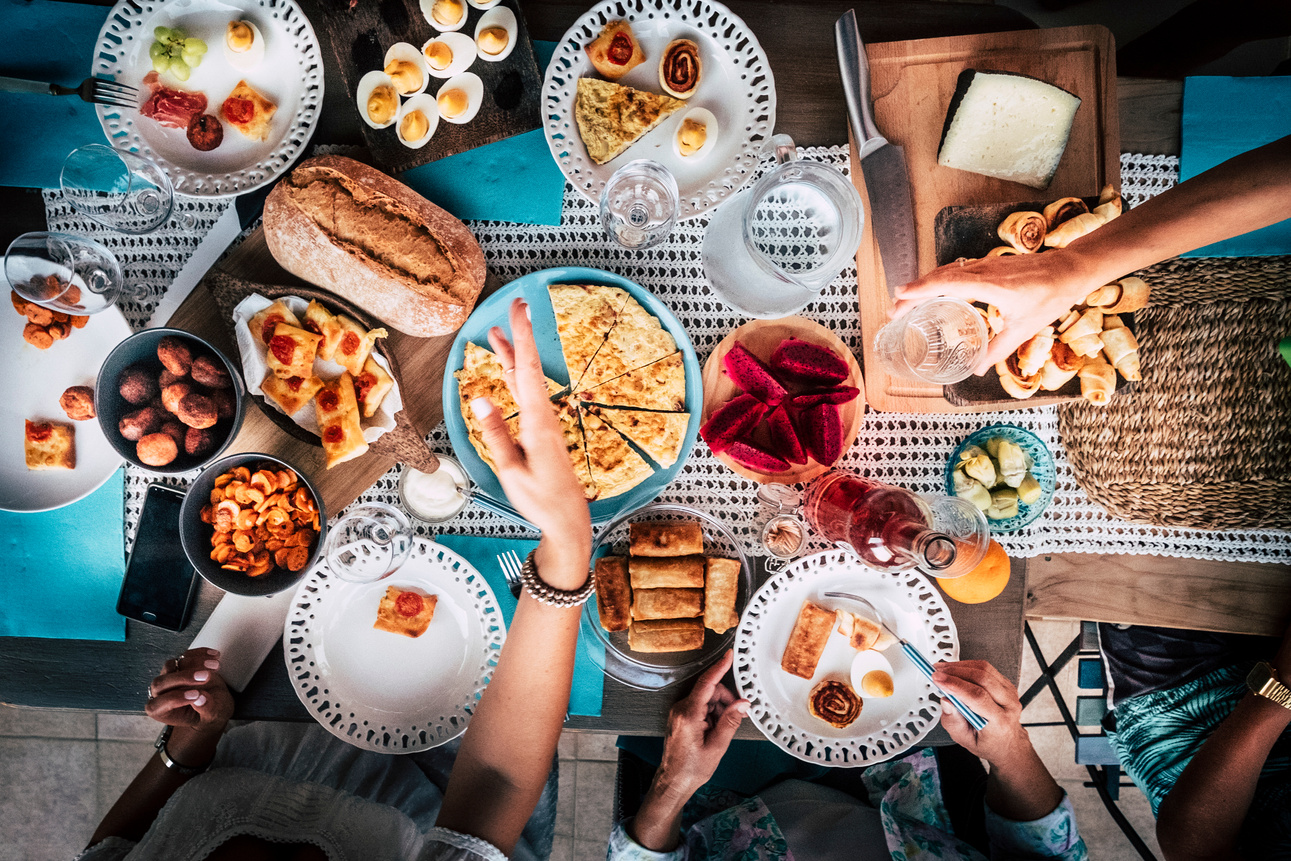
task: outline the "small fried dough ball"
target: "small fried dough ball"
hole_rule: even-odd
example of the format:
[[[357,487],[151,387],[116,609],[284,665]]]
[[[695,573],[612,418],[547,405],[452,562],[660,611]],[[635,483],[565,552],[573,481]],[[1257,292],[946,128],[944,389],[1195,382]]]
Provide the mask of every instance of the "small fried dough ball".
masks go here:
[[[174,414],[178,415],[180,402],[194,391],[193,387],[189,382],[175,382],[161,390],[161,398],[165,409]]]
[[[163,389],[175,383],[188,380],[187,376],[175,374],[168,370],[163,369],[159,376],[158,381],[160,388]]]
[[[163,422],[159,432],[170,436],[175,442],[178,448],[183,448],[187,429],[184,425],[177,421],[171,419]]]
[[[39,349],[44,350],[52,346],[54,339],[45,328],[35,323],[30,322],[25,325],[23,332],[23,336],[26,341]]]
[[[214,389],[223,389],[231,386],[231,381],[228,372],[221,362],[209,356],[199,356],[193,360],[190,371],[193,381],[199,384]]]
[[[135,364],[125,369],[118,378],[117,383],[119,393],[123,399],[133,405],[138,406],[144,405],[156,398],[159,394],[160,390],[152,371],[140,364]]]
[[[172,462],[178,454],[178,448],[174,440],[168,435],[164,433],[151,433],[138,440],[136,448],[137,457],[143,463],[150,466],[164,466]]]
[[[60,405],[69,418],[74,421],[83,421],[95,418],[96,414],[93,397],[93,390],[86,386],[72,386],[65,390],[60,399]]]
[[[233,418],[236,412],[237,403],[236,398],[230,389],[215,389],[208,394],[210,398],[215,405],[218,419],[224,420]]]
[[[211,429],[187,428],[183,445],[184,451],[189,455],[194,457],[205,455],[215,447],[217,440],[217,436]]]
[[[164,366],[173,373],[181,376],[188,374],[192,363],[192,352],[187,343],[177,337],[171,336],[165,336],[158,342],[157,353],[158,357]]]
[[[212,427],[219,420],[215,405],[207,395],[192,393],[187,395],[181,400],[175,413],[177,418],[182,422],[192,428],[202,429]]]
[[[147,406],[126,415],[120,420],[118,427],[120,433],[127,441],[138,441],[145,436],[154,433],[160,426],[162,421],[160,412],[151,406]]]

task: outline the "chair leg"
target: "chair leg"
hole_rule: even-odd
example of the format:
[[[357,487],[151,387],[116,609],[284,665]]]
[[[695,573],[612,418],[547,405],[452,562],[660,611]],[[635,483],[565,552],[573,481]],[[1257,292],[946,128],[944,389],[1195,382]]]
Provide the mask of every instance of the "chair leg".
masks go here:
[[[1094,766],[1087,766],[1093,785],[1109,814],[1144,861],[1157,861],[1156,857],[1118,807],[1115,799],[1109,791],[1106,782],[1100,778],[1099,769]],[[1119,793],[1119,776],[1117,776],[1117,784]]]

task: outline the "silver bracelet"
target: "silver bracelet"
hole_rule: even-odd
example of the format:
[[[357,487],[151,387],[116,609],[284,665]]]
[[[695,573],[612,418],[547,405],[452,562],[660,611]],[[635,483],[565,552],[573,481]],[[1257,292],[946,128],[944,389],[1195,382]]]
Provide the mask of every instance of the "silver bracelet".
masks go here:
[[[203,773],[209,769],[211,763],[198,767],[184,766],[172,758],[168,750],[168,743],[173,731],[173,726],[167,725],[162,730],[154,745],[159,758],[167,769],[186,777],[190,777]]]
[[[525,591],[538,602],[551,606],[565,608],[580,606],[588,600],[594,591],[594,581],[590,575],[586,583],[577,590],[559,590],[545,582],[538,573],[534,560],[536,549],[526,557],[521,569],[521,583]]]

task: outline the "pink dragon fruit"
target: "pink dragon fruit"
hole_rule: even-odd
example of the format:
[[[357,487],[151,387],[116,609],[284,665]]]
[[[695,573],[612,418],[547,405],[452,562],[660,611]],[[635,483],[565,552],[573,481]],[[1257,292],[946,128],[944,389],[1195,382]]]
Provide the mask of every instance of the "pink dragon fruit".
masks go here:
[[[843,430],[840,410],[838,406],[828,403],[821,403],[796,412],[794,419],[794,425],[799,438],[808,454],[819,463],[823,465],[833,465],[841,455],[843,442]]]
[[[792,381],[821,386],[839,384],[849,376],[849,369],[845,360],[828,348],[796,338],[789,338],[782,342],[771,357],[771,368]]]
[[[738,440],[731,443],[725,453],[738,463],[760,473],[771,474],[783,472],[788,470],[789,464],[786,460],[751,443]]]
[[[699,433],[714,453],[720,453],[728,449],[733,441],[757,425],[766,414],[769,408],[752,394],[745,393],[737,396],[714,412],[701,428]]]
[[[807,456],[798,437],[791,420],[785,407],[781,406],[773,410],[765,417],[770,431],[770,442],[774,453],[791,463],[800,465],[807,463]]]
[[[786,399],[788,393],[770,372],[769,368],[745,348],[741,343],[737,342],[731,350],[724,356],[723,361],[726,373],[740,389],[772,407],[776,406]]]
[[[838,405],[846,404],[857,398],[860,393],[859,388],[850,386],[838,386],[830,389],[802,394],[793,397],[790,402],[794,408],[803,409],[824,403]]]

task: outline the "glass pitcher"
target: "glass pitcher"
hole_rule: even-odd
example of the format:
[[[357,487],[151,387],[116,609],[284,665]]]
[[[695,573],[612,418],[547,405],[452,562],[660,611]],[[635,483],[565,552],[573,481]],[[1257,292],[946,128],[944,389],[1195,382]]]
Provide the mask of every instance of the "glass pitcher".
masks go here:
[[[849,180],[829,165],[799,159],[791,137],[777,134],[768,141],[778,163],[751,188],[740,193],[715,211],[705,234],[702,255],[705,276],[715,293],[730,307],[751,318],[775,319],[795,313],[814,300],[855,255],[860,240],[863,216],[860,196]]]

